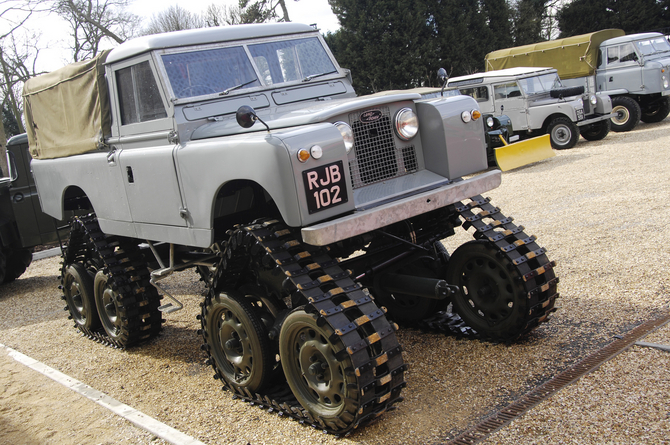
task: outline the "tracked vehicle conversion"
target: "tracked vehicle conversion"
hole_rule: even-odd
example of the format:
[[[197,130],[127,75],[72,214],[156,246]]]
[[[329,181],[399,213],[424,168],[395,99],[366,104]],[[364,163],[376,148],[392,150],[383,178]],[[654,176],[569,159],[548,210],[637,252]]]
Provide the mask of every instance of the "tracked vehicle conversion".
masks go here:
[[[500,185],[501,171],[487,169],[484,127],[476,100],[467,96],[424,98],[415,93],[356,97],[349,72],[339,67],[317,30],[300,24],[234,26],[163,34],[134,39],[94,59],[27,81],[24,92],[33,170],[43,211],[59,219],[71,208],[89,212],[73,219],[62,270],[63,297],[77,329],[92,338],[123,349],[157,336],[164,316],[183,306],[159,285],[161,280],[175,272],[196,267],[208,287],[200,311],[202,347],[216,376],[234,396],[333,434],[345,434],[372,421],[401,401],[406,367],[396,336],[397,322],[495,341],[512,342],[548,319],[558,295],[553,263],[534,239],[480,195]],[[460,227],[472,231],[474,239],[449,252],[442,243]]]

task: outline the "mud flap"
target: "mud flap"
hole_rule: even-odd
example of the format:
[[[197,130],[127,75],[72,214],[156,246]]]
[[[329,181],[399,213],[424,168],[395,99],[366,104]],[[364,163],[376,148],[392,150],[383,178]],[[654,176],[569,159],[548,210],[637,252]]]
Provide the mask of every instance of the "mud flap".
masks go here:
[[[534,138],[520,141],[512,144],[508,144],[501,135],[500,138],[504,145],[495,149],[495,159],[498,166],[502,171],[507,171],[516,168],[555,156],[555,154],[551,146],[550,136],[547,134]]]

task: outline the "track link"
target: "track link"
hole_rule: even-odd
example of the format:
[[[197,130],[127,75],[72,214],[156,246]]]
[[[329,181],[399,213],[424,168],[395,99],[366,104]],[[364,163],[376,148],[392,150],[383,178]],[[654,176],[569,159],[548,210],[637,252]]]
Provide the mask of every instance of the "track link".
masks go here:
[[[118,339],[110,338],[102,327],[94,331],[75,324],[75,328],[90,339],[112,347],[124,349],[129,346],[146,341],[158,335],[161,329],[163,321],[161,314],[157,309],[161,298],[157,291],[149,282],[150,277],[149,272],[135,242],[125,238],[105,235],[101,231],[94,213],[89,215],[76,217],[72,220],[70,238],[68,245],[63,254],[63,272],[68,264],[81,263],[90,271],[102,269],[110,276],[113,288],[119,294],[118,298],[122,309],[120,315],[124,324],[123,333]],[[61,289],[64,280],[61,276]],[[65,310],[71,310],[66,305]]]
[[[405,386],[404,373],[406,369],[395,333],[398,326],[387,321],[384,310],[378,307],[371,296],[349,277],[350,273],[339,268],[338,261],[329,256],[327,249],[309,246],[297,241],[289,229],[274,219],[236,228],[230,233],[220,273],[216,273],[210,293],[206,298],[199,318],[203,324],[201,332],[205,341],[202,348],[208,355],[207,363],[216,371],[214,378],[223,380],[223,388],[232,392],[233,396],[265,409],[297,420],[301,423],[337,435],[347,435],[357,427],[367,425],[402,400],[400,393]],[[225,381],[209,351],[211,346],[207,342],[207,327],[204,323],[206,312],[216,291],[234,287],[239,276],[251,261],[270,270],[278,268],[308,303],[305,307],[306,312],[317,315],[319,325],[329,324],[333,331],[330,341],[343,346],[336,356],[349,358],[353,365],[344,371],[356,378],[358,393],[358,412],[347,414],[352,420],[337,423],[314,417],[298,403],[285,380],[264,394],[252,394],[244,388],[238,388]]]
[[[526,313],[525,326],[515,336],[505,339],[506,344],[512,342],[527,334],[544,322],[548,321],[550,313],[556,310],[554,306],[559,295],[557,291],[558,280],[554,270],[556,263],[547,259],[546,250],[538,245],[534,236],[528,236],[524,231],[524,227],[515,225],[512,218],[502,214],[499,208],[492,205],[489,198],[476,196],[470,198],[470,202],[456,204],[456,210],[464,221],[463,226],[465,230],[474,228],[473,237],[478,240],[486,240],[496,249],[497,255],[506,257],[511,263],[524,287],[529,309]],[[492,338],[484,332],[478,332],[466,324],[458,314],[443,311],[412,325],[422,330],[437,331],[449,336],[476,338],[499,343],[500,338]]]

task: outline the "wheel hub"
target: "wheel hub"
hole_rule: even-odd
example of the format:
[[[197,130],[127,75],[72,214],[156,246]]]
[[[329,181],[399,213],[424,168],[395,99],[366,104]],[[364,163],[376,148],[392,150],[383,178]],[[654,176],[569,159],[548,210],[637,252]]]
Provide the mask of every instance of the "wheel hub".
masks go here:
[[[622,125],[626,123],[629,119],[630,116],[628,111],[626,107],[620,106],[616,106],[618,107],[614,107],[613,112],[615,116],[611,119],[618,125]]]

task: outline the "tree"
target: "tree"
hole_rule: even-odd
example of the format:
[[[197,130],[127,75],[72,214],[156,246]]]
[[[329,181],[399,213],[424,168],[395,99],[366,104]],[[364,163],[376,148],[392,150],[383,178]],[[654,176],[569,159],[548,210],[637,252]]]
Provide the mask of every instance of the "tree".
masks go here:
[[[228,25],[234,25],[242,23],[241,18],[241,13],[242,9],[239,7],[222,5],[210,4],[205,11],[203,15],[204,24],[208,27],[212,27]]]
[[[514,5],[512,13],[514,44],[518,46],[534,43],[548,39],[543,33],[543,23],[547,9],[547,0],[518,0]]]
[[[155,34],[197,28],[201,28],[205,26],[205,22],[202,17],[187,10],[178,5],[168,6],[167,9],[152,16],[148,26],[144,30],[143,34]]]
[[[128,0],[55,0],[51,1],[39,0],[32,0],[36,10],[44,9],[58,15],[69,24],[72,41],[71,46],[74,62],[89,59],[96,56],[101,49],[100,45],[107,41],[117,44],[122,43],[135,34],[140,21],[139,17],[124,10],[128,7]]]
[[[433,65],[432,61],[438,59],[438,54],[428,50],[435,44],[429,24],[429,18],[424,4],[420,1],[328,0],[341,25],[341,29],[326,36],[327,41],[341,65],[351,69],[355,87],[359,94],[399,88],[403,89],[423,85],[429,81],[429,71]]]
[[[557,15],[558,23],[561,33],[561,37],[565,37],[593,32],[601,29],[614,28],[622,29],[628,34],[661,29],[670,27],[670,14],[668,10],[670,2],[654,0],[574,0],[561,7]]]
[[[5,133],[5,137],[8,139],[22,132],[16,119],[12,111],[7,107],[3,105],[2,108],[2,119],[3,129]]]
[[[241,11],[240,15],[241,23],[262,23],[270,21],[290,22],[288,11],[286,7],[285,0],[257,0],[252,2],[251,0],[239,0],[239,4]],[[281,15],[276,11],[279,7],[281,10]]]

